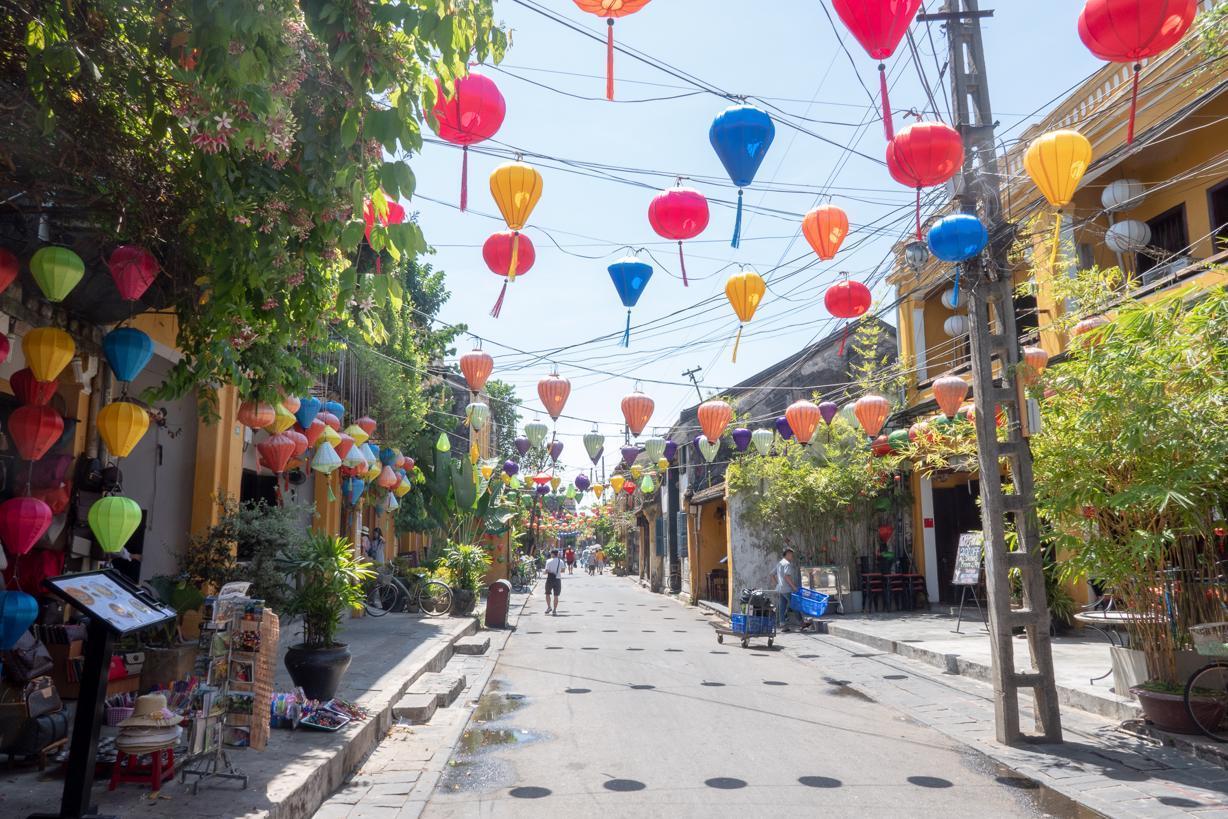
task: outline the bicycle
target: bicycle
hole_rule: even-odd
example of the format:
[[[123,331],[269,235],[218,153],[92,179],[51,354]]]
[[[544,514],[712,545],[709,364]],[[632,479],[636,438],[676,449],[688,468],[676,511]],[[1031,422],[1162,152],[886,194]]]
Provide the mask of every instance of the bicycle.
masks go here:
[[[536,576],[536,568],[532,559],[522,557],[513,568],[511,574],[511,583],[514,591],[526,591],[531,585]]]
[[[379,617],[391,611],[416,611],[431,616],[442,616],[450,613],[452,606],[452,591],[446,583],[415,574],[408,577],[408,586],[397,577],[391,567],[380,567],[375,578],[368,588],[364,606],[369,615]]]
[[[452,589],[444,582],[427,576],[423,574],[411,574],[408,578],[409,586],[406,590],[406,601],[417,611],[430,616],[444,616],[451,612],[453,605],[453,596]]]
[[[1190,631],[1197,653],[1214,660],[1196,671],[1188,678],[1184,692],[1184,703],[1188,714],[1201,731],[1209,737],[1221,742],[1228,742],[1228,621],[1190,626]]]
[[[368,616],[381,617],[391,611],[402,610],[406,601],[410,600],[409,590],[397,579],[390,567],[383,565],[376,568],[376,577],[368,584],[364,601],[364,607]]]

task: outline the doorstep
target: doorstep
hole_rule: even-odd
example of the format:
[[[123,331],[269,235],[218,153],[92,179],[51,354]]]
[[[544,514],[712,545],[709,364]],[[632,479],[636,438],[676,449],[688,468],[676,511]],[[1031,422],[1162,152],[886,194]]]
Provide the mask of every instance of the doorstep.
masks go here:
[[[729,607],[716,602],[708,600],[701,599],[697,601],[697,606],[700,608],[716,614],[726,619],[730,619],[730,612]]]

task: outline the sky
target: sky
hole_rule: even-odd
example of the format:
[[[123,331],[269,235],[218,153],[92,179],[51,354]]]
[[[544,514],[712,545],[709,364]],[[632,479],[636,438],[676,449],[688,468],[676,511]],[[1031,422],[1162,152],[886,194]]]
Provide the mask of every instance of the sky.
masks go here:
[[[412,163],[418,188],[407,208],[416,215],[435,253],[426,260],[445,271],[452,296],[440,320],[465,324],[495,359],[494,377],[515,385],[524,403],[522,425],[543,412],[535,384],[556,367],[573,385],[556,433],[565,444],[559,473],[566,477],[591,467],[580,438],[595,425],[606,437],[606,469],[613,467],[622,437],[621,399],[639,384],[656,402],[650,429],[663,433],[699,396],[682,372],[697,367],[704,397],[731,386],[842,326],[823,307],[823,292],[844,273],[869,285],[885,319],[894,324],[893,291],[884,282],[891,246],[911,229],[913,192],[893,182],[881,161],[886,144],[877,109],[877,66],[842,25],[827,0],[658,0],[615,24],[615,41],[669,66],[668,71],[616,54],[616,102],[604,100],[605,21],[582,12],[569,0],[536,0],[571,23],[602,38],[596,41],[513,0],[499,0],[495,16],[510,31],[511,45],[502,64],[481,69],[497,83],[507,101],[507,118],[497,135],[469,154],[469,211],[458,211],[461,152],[453,146],[429,142]],[[1077,38],[1077,0],[999,0],[983,29],[997,133],[1007,144],[1100,65]],[[525,229],[537,249],[534,269],[511,284],[499,319],[489,315],[504,280],[485,267],[480,248],[489,234],[506,229],[489,192],[488,175],[519,150],[544,176],[544,192]],[[775,138],[752,186],[747,189],[741,248],[730,247],[736,192],[707,139],[710,122],[731,102],[669,72],[695,77],[701,85],[778,108]],[[679,177],[708,196],[712,215],[706,232],[686,244],[689,288],[680,281],[676,244],[654,234],[646,215],[651,198]],[[820,264],[799,232],[803,213],[826,200],[848,212],[851,231],[835,260]],[[902,112],[933,109],[905,40],[887,63],[897,130],[909,122]],[[736,365],[730,360],[738,321],[724,294],[725,280],[746,265],[767,279],[768,293],[743,334]],[[655,271],[633,313],[630,347],[619,347],[626,316],[606,268],[636,252]],[[940,24],[913,24],[920,65],[942,119],[948,121],[949,78],[937,79],[948,47]],[[458,340],[458,354],[473,347],[469,335]]]

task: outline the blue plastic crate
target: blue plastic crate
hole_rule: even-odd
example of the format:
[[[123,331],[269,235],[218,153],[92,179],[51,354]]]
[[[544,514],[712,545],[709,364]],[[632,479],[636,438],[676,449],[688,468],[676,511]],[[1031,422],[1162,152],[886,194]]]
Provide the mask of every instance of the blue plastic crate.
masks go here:
[[[806,616],[816,618],[824,616],[828,602],[828,596],[810,589],[803,588],[792,593],[790,597],[790,608],[800,612]]]
[[[769,634],[773,632],[775,627],[775,616],[760,616],[740,614],[732,614],[731,619],[731,630],[737,633],[753,635],[762,634]]]

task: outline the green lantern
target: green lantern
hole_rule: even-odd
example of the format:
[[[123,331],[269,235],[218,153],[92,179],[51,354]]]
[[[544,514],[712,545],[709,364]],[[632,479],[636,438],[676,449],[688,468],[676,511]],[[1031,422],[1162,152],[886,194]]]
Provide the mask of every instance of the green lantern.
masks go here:
[[[142,514],[140,507],[134,500],[120,496],[109,496],[96,502],[89,508],[88,521],[90,528],[103,551],[113,553],[120,551],[140,526]]]
[[[57,246],[46,246],[37,251],[30,260],[30,267],[33,277],[49,301],[62,302],[84,277],[84,264],[80,256],[68,248]]]
[[[906,429],[892,431],[888,437],[888,443],[892,451],[897,452],[902,451],[908,447],[910,443],[909,434]]]
[[[437,440],[435,447],[438,452],[451,452],[451,441],[446,433],[441,432]]]
[[[650,494],[655,490],[656,486],[651,474],[645,475],[640,483],[640,491],[645,495]]]

